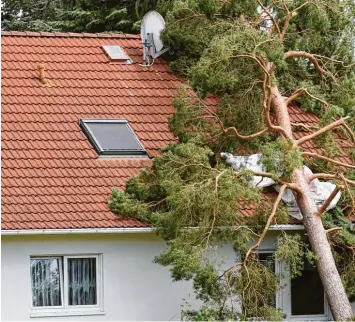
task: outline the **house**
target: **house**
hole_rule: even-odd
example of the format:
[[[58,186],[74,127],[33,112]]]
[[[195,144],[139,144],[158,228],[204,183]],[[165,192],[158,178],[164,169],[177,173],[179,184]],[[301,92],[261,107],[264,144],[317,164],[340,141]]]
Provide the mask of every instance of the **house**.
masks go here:
[[[151,160],[163,146],[176,140],[168,129],[168,117],[173,113],[172,102],[181,81],[168,71],[168,65],[159,57],[151,68],[142,66],[142,46],[139,36],[120,34],[82,34],[64,33],[2,32],[2,291],[2,320],[31,320],[39,318],[69,320],[179,320],[183,299],[196,306],[191,282],[172,283],[169,270],[151,262],[164,247],[164,243],[144,224],[134,219],[121,217],[110,212],[107,203],[113,186],[123,188],[126,180],[139,172],[141,168],[151,164]],[[304,319],[304,316],[326,321],[331,316],[315,271],[310,267],[308,276],[314,285],[309,294],[317,297],[316,310],[307,307],[294,315],[291,300],[299,289],[293,289],[284,273],[285,286],[276,298],[276,305],[285,309],[287,319]],[[303,113],[296,107],[291,107],[292,122],[311,124],[318,122],[317,116]],[[277,227],[270,233],[259,251],[263,260],[273,251]],[[221,246],[221,253],[227,261],[233,262],[236,258],[231,248]],[[300,224],[284,226],[291,231],[303,228]],[[276,272],[284,271],[283,263],[275,263]],[[217,104],[211,97],[208,104]]]

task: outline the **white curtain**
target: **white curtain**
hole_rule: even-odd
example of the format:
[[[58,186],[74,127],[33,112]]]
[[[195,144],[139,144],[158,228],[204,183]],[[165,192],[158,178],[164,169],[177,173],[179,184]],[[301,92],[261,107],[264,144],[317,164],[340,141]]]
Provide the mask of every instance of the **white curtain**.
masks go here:
[[[68,258],[68,287],[69,305],[93,305],[97,304],[97,297],[96,274],[96,258]]]
[[[60,276],[60,272],[59,268],[61,264],[59,258],[49,258],[47,259],[31,259],[31,271],[32,293],[32,299],[34,307],[48,306],[62,306],[61,299]]]

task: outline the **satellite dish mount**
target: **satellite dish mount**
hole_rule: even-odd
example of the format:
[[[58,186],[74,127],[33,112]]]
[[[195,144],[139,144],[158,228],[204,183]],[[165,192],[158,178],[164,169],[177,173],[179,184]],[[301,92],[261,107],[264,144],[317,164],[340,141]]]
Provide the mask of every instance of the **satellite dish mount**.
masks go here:
[[[160,33],[164,30],[165,26],[165,22],[162,16],[158,12],[154,11],[150,11],[145,14],[142,20],[141,29],[141,36],[143,47],[143,60],[148,63],[141,66],[150,66],[154,64],[154,58],[155,59],[170,49],[168,48],[163,49],[163,43],[160,38]],[[153,58],[152,64],[150,62],[150,57]]]

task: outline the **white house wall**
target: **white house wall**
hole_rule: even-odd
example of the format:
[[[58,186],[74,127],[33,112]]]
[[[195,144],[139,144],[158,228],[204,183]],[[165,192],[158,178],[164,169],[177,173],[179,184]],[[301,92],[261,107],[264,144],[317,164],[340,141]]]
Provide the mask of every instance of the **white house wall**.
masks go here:
[[[198,304],[193,292],[191,282],[172,282],[169,270],[153,262],[154,257],[159,254],[164,247],[164,243],[153,234],[134,234],[100,235],[69,235],[11,236],[2,236],[2,291],[1,302],[2,320],[17,320],[44,319],[42,318],[30,318],[31,296],[30,267],[30,256],[37,255],[102,254],[103,258],[104,300],[104,307],[105,315],[56,317],[47,317],[43,320],[93,320],[97,321],[104,320],[109,321],[116,320],[179,320],[183,298],[194,305]],[[234,259],[231,248],[225,250],[230,258]]]
[[[153,262],[154,257],[164,249],[164,242],[151,233],[143,234],[119,234],[109,235],[101,234],[79,235],[46,235],[24,236],[2,236],[2,258],[1,281],[2,285],[1,308],[2,321],[17,320],[55,320],[70,321],[155,320],[180,320],[181,305],[184,299],[197,308],[199,303],[195,298],[191,282],[172,282],[169,270]],[[103,271],[104,315],[30,318],[31,304],[30,261],[30,256],[37,255],[72,255],[95,254],[101,253],[103,257]],[[219,247],[218,253],[226,260],[226,266],[235,262],[235,254],[229,246]],[[275,249],[276,232],[273,232],[265,241],[262,246],[263,249]],[[355,303],[352,303],[353,309],[355,314]]]

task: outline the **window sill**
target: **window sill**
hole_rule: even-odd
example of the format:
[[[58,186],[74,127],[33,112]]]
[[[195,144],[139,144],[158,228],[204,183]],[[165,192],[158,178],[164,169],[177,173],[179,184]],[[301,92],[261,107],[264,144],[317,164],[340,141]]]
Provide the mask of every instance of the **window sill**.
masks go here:
[[[324,314],[318,314],[320,315],[314,314],[316,315],[291,315],[291,316],[290,320],[295,321],[329,321],[329,316],[328,316]]]
[[[105,312],[99,308],[95,309],[83,309],[77,308],[79,309],[75,309],[45,310],[33,310],[29,313],[31,318],[42,317],[49,317],[68,316],[80,316],[101,315],[105,315]]]

